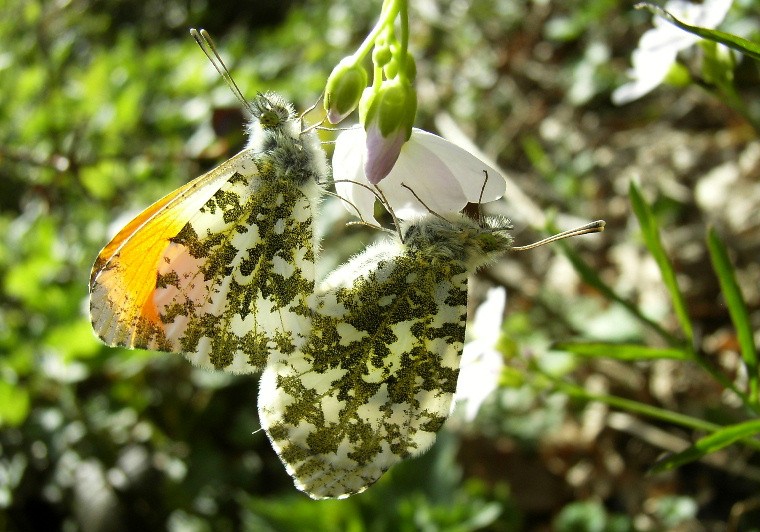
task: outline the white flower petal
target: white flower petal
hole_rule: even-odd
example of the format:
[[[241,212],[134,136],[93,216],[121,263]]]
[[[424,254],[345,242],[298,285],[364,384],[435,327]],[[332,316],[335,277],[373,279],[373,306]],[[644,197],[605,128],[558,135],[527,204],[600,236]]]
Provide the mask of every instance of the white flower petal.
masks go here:
[[[456,403],[465,402],[465,419],[471,421],[475,418],[480,408],[490,394],[497,390],[504,364],[503,355],[479,341],[475,341],[464,345],[455,397]]]
[[[734,0],[704,0],[702,4],[697,4],[683,0],[671,0],[665,3],[665,9],[679,19],[689,24],[709,28],[714,28],[723,21]]]
[[[469,421],[474,419],[482,404],[497,387],[504,364],[503,356],[493,348],[500,335],[506,301],[506,290],[502,287],[495,287],[488,290],[485,300],[477,308],[473,321],[471,330],[474,334],[475,339],[467,343],[463,350],[460,373],[457,383],[456,402],[465,401],[465,418]]]
[[[501,174],[481,161],[465,150],[437,136],[415,128],[409,141],[402,146],[400,154],[392,170],[376,187],[383,195],[398,218],[407,219],[428,213],[428,209],[439,214],[459,212],[470,202],[478,202],[482,197],[483,202],[492,201],[502,196],[505,189],[505,182]],[[333,175],[336,182],[336,193],[356,207],[349,207],[345,201],[344,205],[353,215],[358,210],[365,221],[374,222],[373,211],[375,199],[368,187],[372,187],[364,173],[366,134],[362,128],[353,128],[340,134],[337,140],[333,160]],[[402,185],[412,188],[414,193]]]
[[[701,38],[677,27],[661,17],[655,16],[653,22],[655,27],[644,33],[632,55],[633,68],[629,71],[632,81],[616,89],[612,95],[612,101],[618,105],[630,102],[648,93],[662,83],[676,59],[677,53],[697,43]],[[680,20],[688,24],[709,28],[714,28],[722,22],[732,4],[732,0],[705,0],[701,5],[683,0],[671,0],[665,4],[664,9]]]
[[[409,219],[428,212],[428,208],[439,214],[461,211],[467,203],[467,199],[457,179],[441,159],[425,147],[412,139],[404,145],[398,161],[386,178],[376,186],[383,194],[398,218]],[[425,205],[415,198],[415,193]],[[402,184],[412,189],[414,194],[406,188]]]
[[[434,134],[414,128],[412,132],[412,139],[428,149],[439,157],[448,167],[451,173],[455,176],[461,187],[467,200],[472,203],[493,201],[502,197],[506,188],[506,182],[500,173],[464,149]],[[485,180],[485,188],[482,187]]]
[[[478,307],[474,316],[471,330],[474,337],[492,346],[496,343],[500,335],[507,295],[505,287],[494,287],[489,289],[484,300]]]
[[[389,137],[384,137],[376,124],[370,127],[366,134],[366,146],[364,172],[368,180],[371,184],[376,185],[386,177],[394,166],[406,141],[404,131],[398,130]]]
[[[666,49],[659,53],[652,53],[637,49],[632,56],[633,67],[628,74],[634,79],[630,82],[625,84],[613,91],[612,98],[613,103],[620,105],[637,99],[650,92],[662,83],[675,61],[677,50]]]
[[[364,163],[365,133],[361,127],[355,127],[342,132],[336,140],[335,148],[332,160],[333,168],[333,176],[336,194],[347,201],[342,202],[343,206],[352,214],[370,223],[378,223],[374,216],[375,196],[371,190],[365,187],[370,186],[364,174]],[[364,187],[355,183],[362,183]]]

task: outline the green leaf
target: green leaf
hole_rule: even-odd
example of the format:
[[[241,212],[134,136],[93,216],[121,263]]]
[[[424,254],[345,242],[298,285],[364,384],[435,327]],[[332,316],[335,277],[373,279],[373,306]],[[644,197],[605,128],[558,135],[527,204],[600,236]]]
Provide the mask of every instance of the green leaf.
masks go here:
[[[30,398],[27,389],[19,385],[15,385],[5,381],[0,381],[0,426],[8,425],[13,426],[18,426],[25,420],[29,412],[30,404]]]
[[[749,438],[760,433],[760,420],[753,420],[728,426],[716,431],[709,435],[698,440],[695,444],[683,451],[670,456],[656,463],[651,470],[654,472],[661,472],[674,469],[684,464],[697,460],[706,455],[717,451],[737,441]]]
[[[754,403],[758,401],[758,354],[754,344],[752,327],[746,305],[735,276],[726,248],[713,227],[708,229],[707,242],[711,260],[719,280],[722,292],[733,323],[736,329],[742,357],[747,370],[750,388],[749,392],[750,398]]]
[[[549,380],[557,389],[573,398],[585,401],[596,401],[620,410],[632,413],[695,430],[709,431],[711,432],[719,430],[720,426],[708,421],[637,401],[613,395],[590,392],[583,387],[555,377],[539,369],[540,374]],[[753,446],[750,439],[748,445],[760,450],[760,442]]]
[[[637,9],[647,9],[654,14],[663,18],[672,24],[688,32],[708,40],[722,44],[730,48],[738,51],[755,59],[760,59],[760,44],[748,40],[738,36],[717,30],[689,25],[679,20],[666,10],[660,6],[649,2],[641,2],[633,6]]]
[[[660,270],[665,285],[670,295],[674,310],[682,330],[689,341],[693,345],[693,328],[686,309],[686,305],[677,283],[675,272],[666,254],[660,238],[660,232],[658,223],[650,207],[644,200],[633,181],[630,185],[630,198],[633,210],[641,226],[644,241],[647,247],[652,254]]]
[[[567,351],[579,356],[590,357],[599,357],[612,358],[624,361],[631,361],[665,359],[691,360],[691,354],[683,349],[671,348],[657,348],[634,344],[616,344],[596,342],[570,342],[566,343],[559,343],[553,346],[554,349]]]

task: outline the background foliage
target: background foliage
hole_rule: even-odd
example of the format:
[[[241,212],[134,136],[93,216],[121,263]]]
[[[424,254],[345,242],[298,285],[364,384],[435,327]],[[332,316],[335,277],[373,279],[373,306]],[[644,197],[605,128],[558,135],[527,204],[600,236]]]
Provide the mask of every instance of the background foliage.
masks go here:
[[[187,33],[188,27],[204,27],[213,35],[244,94],[280,90],[303,110],[317,100],[332,65],[351,51],[375,20],[379,6],[365,0],[225,3],[100,0],[43,1],[4,0],[0,28],[0,376],[0,530],[506,530],[529,529],[586,530],[749,530],[760,521],[760,468],[750,426],[739,445],[722,448],[680,468],[648,473],[663,452],[676,452],[720,426],[758,418],[752,402],[740,393],[758,377],[747,373],[739,338],[708,251],[722,246],[742,297],[750,333],[760,325],[760,144],[752,124],[760,123],[759,64],[747,58],[737,64],[730,80],[748,111],[743,115],[716,96],[697,49],[685,56],[681,87],[667,86],[620,109],[609,102],[610,91],[623,82],[631,51],[652,17],[613,0],[532,1],[498,0],[412,2],[412,48],[418,56],[419,125],[451,137],[463,134],[499,163],[517,190],[492,209],[514,218],[518,244],[534,239],[547,214],[563,227],[581,220],[607,219],[607,232],[568,243],[566,255],[547,248],[511,256],[479,275],[471,290],[473,310],[490,285],[507,286],[509,298],[498,349],[507,362],[498,387],[472,422],[457,412],[430,453],[396,467],[365,494],[343,501],[313,502],[296,491],[259,428],[256,414],[257,378],[214,374],[194,369],[179,356],[105,348],[93,338],[87,316],[87,281],[92,260],[111,235],[138,210],[242,147],[242,116],[234,100]],[[371,241],[375,234],[343,225],[348,218],[339,206],[327,201],[322,218],[326,264],[333,266]],[[722,29],[758,41],[760,20],[754,0],[737,0]],[[652,250],[652,235],[662,240],[663,257],[673,265],[673,282],[666,284]],[[619,344],[665,349],[648,358],[620,351]],[[571,340],[597,343],[596,357],[569,344]],[[631,181],[641,202],[635,216],[628,196]],[[693,343],[683,347],[684,321],[693,328]],[[682,304],[673,305],[673,290],[682,292]],[[705,237],[708,224],[715,228],[709,247]]]

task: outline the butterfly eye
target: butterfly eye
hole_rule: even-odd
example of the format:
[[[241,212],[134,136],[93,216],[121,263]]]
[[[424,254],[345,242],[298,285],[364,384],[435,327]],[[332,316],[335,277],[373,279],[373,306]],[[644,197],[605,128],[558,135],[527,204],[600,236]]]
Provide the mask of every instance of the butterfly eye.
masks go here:
[[[259,121],[262,127],[267,128],[271,128],[275,127],[280,124],[281,120],[278,114],[274,111],[265,111],[260,115]]]

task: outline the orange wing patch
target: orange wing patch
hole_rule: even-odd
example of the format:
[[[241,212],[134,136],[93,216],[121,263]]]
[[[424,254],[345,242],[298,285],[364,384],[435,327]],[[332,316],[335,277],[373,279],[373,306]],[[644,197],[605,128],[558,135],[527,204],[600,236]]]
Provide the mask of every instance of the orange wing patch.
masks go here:
[[[164,326],[153,297],[160,265],[171,241],[218,189],[226,183],[243,160],[247,159],[253,168],[251,150],[245,150],[225,163],[167,195],[146,209],[123,228],[99,254],[93,266],[90,278],[90,308],[93,327],[96,333],[106,344],[114,346],[139,347],[173,351],[171,346],[145,340],[151,337],[163,337]]]

